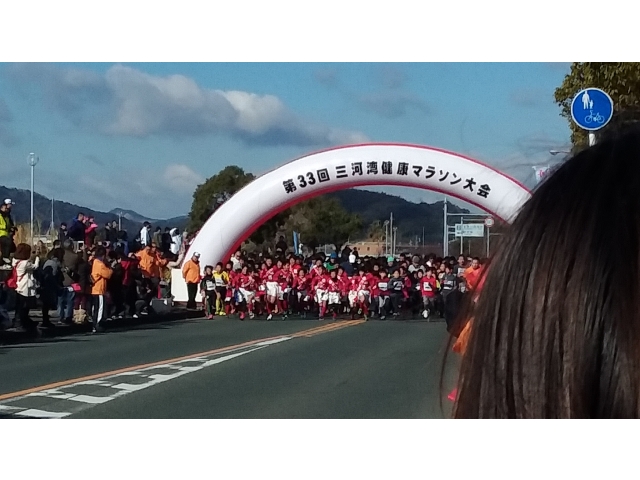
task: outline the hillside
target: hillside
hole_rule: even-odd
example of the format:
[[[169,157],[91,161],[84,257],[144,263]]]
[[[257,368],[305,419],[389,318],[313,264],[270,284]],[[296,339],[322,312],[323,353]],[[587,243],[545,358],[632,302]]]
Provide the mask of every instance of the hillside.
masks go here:
[[[54,200],[54,224],[57,228],[62,222],[69,223],[80,212],[94,216],[98,224],[101,228],[106,222],[117,221],[119,209],[115,209],[110,212],[101,212],[66,202]],[[0,201],[10,197],[14,202],[13,215],[15,223],[28,223],[30,219],[30,191],[0,186]],[[46,232],[51,222],[51,199],[34,192],[34,215],[36,222],[41,221],[41,231]],[[135,212],[127,211],[128,215],[123,210],[122,227],[129,232],[137,232],[145,218]],[[174,219],[162,220],[150,220],[153,226],[185,228],[187,217],[179,217]]]
[[[425,228],[425,242],[441,242],[443,226],[443,203],[439,202],[432,204],[411,202],[399,197],[381,193],[358,190],[346,190],[327,194],[340,201],[346,210],[360,215],[366,230],[371,223],[388,219],[392,211],[394,216],[394,223],[398,228],[398,240],[402,241],[421,236]],[[149,221],[153,226],[185,228],[187,221],[186,216],[163,220],[146,218],[135,211],[115,208],[107,212],[101,212],[66,202],[54,200],[54,223],[57,227],[62,222],[69,222],[80,212],[94,216],[100,227],[109,221],[118,221],[118,213],[122,215],[122,227],[130,232],[137,232],[144,221]],[[27,223],[30,219],[30,192],[26,190],[7,188],[0,185],[0,201],[10,197],[15,203],[13,210],[14,220],[19,223]],[[34,212],[36,220],[41,220],[41,231],[47,231],[51,217],[51,200],[35,192],[34,197]],[[449,203],[449,213],[468,213],[468,211]]]
[[[425,233],[425,243],[442,242],[443,228],[443,202],[437,202],[433,204],[411,202],[399,197],[381,193],[358,190],[346,190],[327,194],[339,200],[346,210],[360,215],[366,229],[372,222],[386,220],[393,213],[394,223],[398,228],[398,241],[407,241],[417,237],[422,238],[423,228]],[[469,213],[469,210],[463,209],[448,202],[448,213]]]

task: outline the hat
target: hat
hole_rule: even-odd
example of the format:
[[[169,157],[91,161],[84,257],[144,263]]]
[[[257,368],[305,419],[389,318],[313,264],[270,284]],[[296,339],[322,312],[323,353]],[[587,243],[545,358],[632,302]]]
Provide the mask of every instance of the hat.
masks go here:
[[[387,259],[387,262],[394,262],[395,260],[393,256],[389,256]]]
[[[194,251],[193,257],[200,258],[201,255],[199,254],[201,253],[195,252]]]
[[[15,203],[10,199],[5,199],[4,202],[5,205],[14,205]]]

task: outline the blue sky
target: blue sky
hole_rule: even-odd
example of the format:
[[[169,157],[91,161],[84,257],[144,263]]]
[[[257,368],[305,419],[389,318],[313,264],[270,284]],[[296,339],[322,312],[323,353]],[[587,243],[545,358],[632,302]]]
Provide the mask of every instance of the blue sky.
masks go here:
[[[335,63],[219,63],[57,64],[0,64],[0,165],[4,174],[0,183],[10,187],[29,188],[30,175],[26,157],[33,150],[41,158],[36,170],[36,192],[99,210],[127,207],[153,218],[166,218],[187,213],[195,186],[227,165],[236,164],[257,175],[304,154],[332,145],[369,141],[417,143],[452,150],[491,164],[533,187],[533,166],[553,161],[548,150],[568,147],[570,131],[553,100],[553,93],[569,69],[569,63]],[[377,188],[413,201],[435,201],[440,197],[417,189]]]

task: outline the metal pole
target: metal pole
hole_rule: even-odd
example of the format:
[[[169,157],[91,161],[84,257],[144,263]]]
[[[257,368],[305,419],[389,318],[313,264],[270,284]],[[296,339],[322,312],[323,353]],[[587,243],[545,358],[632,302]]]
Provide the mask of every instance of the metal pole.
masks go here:
[[[31,242],[32,248],[34,244],[34,176],[35,164],[31,163],[31,181],[30,204],[30,220]]]
[[[52,198],[51,207],[51,218],[50,231],[53,239],[55,237],[54,230],[54,198]]]
[[[389,247],[389,223],[387,222],[385,222],[385,255],[388,255],[389,253],[390,248]]]
[[[486,258],[488,259],[490,256],[490,227],[487,226],[487,232],[486,251]]]
[[[443,256],[446,257],[448,256],[448,228],[447,221],[448,215],[447,198],[445,195],[444,200],[444,205],[443,209],[444,213],[444,217],[443,238]]]
[[[464,255],[464,248],[462,232],[461,231],[460,242],[460,255]],[[462,217],[460,223],[463,224],[464,222],[464,217]]]

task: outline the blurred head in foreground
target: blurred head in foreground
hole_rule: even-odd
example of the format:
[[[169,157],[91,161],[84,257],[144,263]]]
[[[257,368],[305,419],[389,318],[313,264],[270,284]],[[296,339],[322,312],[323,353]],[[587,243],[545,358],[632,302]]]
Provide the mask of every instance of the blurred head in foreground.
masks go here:
[[[575,155],[539,186],[516,218],[487,273],[483,290],[475,307],[466,350],[462,360],[454,416],[458,418],[640,418],[640,130],[635,128],[622,134],[598,139],[598,144]]]

